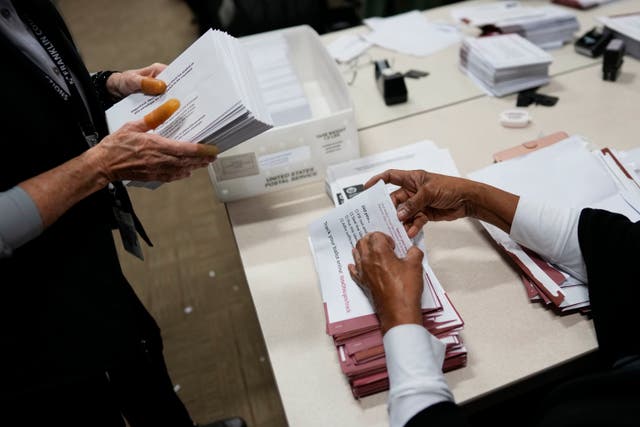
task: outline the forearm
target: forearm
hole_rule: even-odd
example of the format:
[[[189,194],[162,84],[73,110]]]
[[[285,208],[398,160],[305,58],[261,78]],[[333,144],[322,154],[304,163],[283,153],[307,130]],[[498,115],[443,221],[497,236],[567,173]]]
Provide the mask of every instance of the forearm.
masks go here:
[[[464,197],[466,202],[468,215],[475,218],[493,225],[509,233],[511,228],[518,204],[519,200],[519,196],[512,194],[489,185],[473,181],[468,181]]]
[[[102,188],[108,184],[108,179],[98,166],[99,164],[96,158],[97,154],[93,148],[59,166],[21,183],[19,185],[31,198],[38,209],[44,229],[48,227],[76,203]]]

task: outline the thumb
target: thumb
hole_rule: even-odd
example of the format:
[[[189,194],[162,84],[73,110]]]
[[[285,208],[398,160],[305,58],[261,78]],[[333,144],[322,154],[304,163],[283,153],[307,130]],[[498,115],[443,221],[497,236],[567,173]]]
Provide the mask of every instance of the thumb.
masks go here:
[[[424,256],[424,253],[416,246],[411,246],[407,252],[405,259],[410,262],[416,262],[417,264],[421,264]]]

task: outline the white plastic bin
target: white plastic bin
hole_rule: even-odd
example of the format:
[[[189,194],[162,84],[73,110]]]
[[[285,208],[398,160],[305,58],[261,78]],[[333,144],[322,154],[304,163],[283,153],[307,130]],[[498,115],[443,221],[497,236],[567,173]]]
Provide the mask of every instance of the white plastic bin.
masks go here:
[[[241,199],[313,181],[323,180],[327,166],[359,157],[360,152],[353,106],[346,84],[334,61],[329,55],[316,32],[309,26],[299,26],[242,38],[242,43],[267,42],[269,37],[279,41],[286,40],[290,63],[303,89],[311,114],[310,118],[278,126],[225,152],[208,169],[219,199],[224,202]]]

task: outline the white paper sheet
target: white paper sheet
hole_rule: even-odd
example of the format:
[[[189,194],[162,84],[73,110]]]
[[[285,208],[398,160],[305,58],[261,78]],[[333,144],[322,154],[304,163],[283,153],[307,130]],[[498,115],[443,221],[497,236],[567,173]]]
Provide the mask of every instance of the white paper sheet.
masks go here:
[[[527,18],[534,18],[543,15],[537,8],[523,6],[519,1],[502,1],[492,3],[469,6],[455,7],[451,12],[451,16],[455,21],[474,26],[481,26],[498,22],[510,19]]]
[[[424,15],[417,11],[409,12],[386,18],[371,18],[364,21],[373,31],[363,36],[368,41],[379,46],[406,54],[418,56],[427,56],[461,41],[461,32],[454,26],[442,23],[430,23]]]
[[[598,20],[605,26],[630,38],[640,42],[640,13],[607,17],[599,17]]]
[[[364,184],[372,177],[389,169],[414,170],[423,170],[435,173],[459,176],[457,168],[448,150],[439,148],[431,141],[424,140],[395,149],[364,157],[328,167],[326,176],[327,188],[333,201],[337,205],[355,196],[364,190]],[[398,187],[392,184],[387,184],[388,192],[394,191]]]
[[[352,60],[364,53],[373,44],[357,35],[352,35],[350,34],[339,37],[328,45],[327,48],[331,56],[339,62],[347,62]]]

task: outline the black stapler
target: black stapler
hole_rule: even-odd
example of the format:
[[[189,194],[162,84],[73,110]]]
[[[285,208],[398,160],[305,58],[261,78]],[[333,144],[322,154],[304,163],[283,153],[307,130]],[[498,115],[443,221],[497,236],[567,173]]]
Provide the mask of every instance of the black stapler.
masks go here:
[[[616,81],[620,71],[623,61],[623,57],[625,53],[625,45],[623,40],[614,38],[608,43],[603,56],[603,66],[602,64],[603,79],[607,81]]]
[[[375,78],[377,86],[384,99],[386,105],[392,105],[402,103],[407,101],[408,96],[403,74],[392,70],[387,60],[381,60],[375,61]]]
[[[574,44],[574,48],[576,52],[586,56],[595,58],[600,56],[603,52],[608,43],[612,37],[611,31],[601,30],[596,27],[594,27],[579,38]]]

